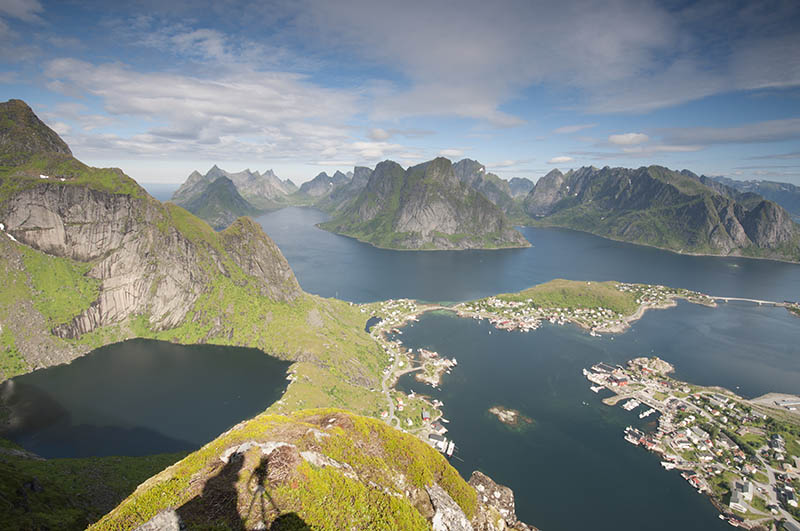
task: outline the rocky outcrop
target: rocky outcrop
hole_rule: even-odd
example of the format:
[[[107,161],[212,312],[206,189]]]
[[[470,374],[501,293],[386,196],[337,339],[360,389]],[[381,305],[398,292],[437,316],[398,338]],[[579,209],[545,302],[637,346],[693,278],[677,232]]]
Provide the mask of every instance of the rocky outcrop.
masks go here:
[[[215,165],[204,175],[194,171],[176,191],[171,200],[175,203],[187,208],[197,203],[199,199],[215,181],[221,178],[227,178],[233,183],[238,194],[251,205],[260,210],[268,210],[280,207],[286,199],[288,195],[296,191],[296,186],[289,180],[283,181],[278,178],[272,170],[268,170],[262,174],[257,171],[247,169],[234,173],[226,171]]]
[[[532,190],[534,186],[534,182],[527,178],[513,177],[509,182],[509,187],[511,194],[513,198],[522,198],[526,197],[528,193]]]
[[[352,177],[348,182],[334,187],[329,194],[325,195],[318,200],[314,206],[320,209],[334,214],[341,211],[357,198],[363,189],[367,186],[372,170],[366,167],[357,166],[352,173]]]
[[[443,157],[406,169],[392,161],[385,161],[377,165],[370,177],[366,187],[359,196],[330,222],[321,224],[322,228],[354,237],[381,247],[409,249],[456,249],[518,247],[529,244],[510,224],[501,210],[484,196],[462,183],[455,174],[452,163]]]
[[[475,520],[477,525],[480,529],[493,530],[512,529],[520,531],[536,531],[536,528],[519,521],[516,515],[514,494],[510,488],[500,485],[484,474],[478,471],[473,471],[468,484],[477,491],[479,504],[481,505],[481,510]]]
[[[257,288],[278,300],[290,300],[299,294],[299,287],[288,265],[273,242],[252,222],[243,222],[229,233],[222,233],[225,249],[217,249],[204,238],[198,238],[187,228],[181,231],[180,224],[188,214],[173,206],[165,206],[148,196],[141,198],[95,190],[89,187],[47,182],[21,191],[0,206],[0,217],[8,232],[20,242],[48,254],[92,264],[87,276],[101,281],[98,299],[70,323],[56,328],[53,332],[62,337],[76,337],[102,326],[121,322],[134,315],[147,315],[153,329],[167,329],[178,325],[204,290],[208,290],[215,275],[231,275],[225,261],[231,258],[251,275]],[[202,232],[203,227],[191,227]]]
[[[485,166],[477,161],[469,159],[464,159],[453,164],[453,171],[462,183],[480,193],[505,212],[509,210],[512,204],[511,190],[508,182],[491,173],[487,173]]]
[[[677,172],[662,167],[652,166],[635,169],[586,167],[564,174],[555,169],[540,179],[523,202],[527,214],[550,225],[572,228],[614,238],[687,252],[756,256],[796,260],[800,259],[800,229],[785,210],[774,203],[754,194],[742,194],[722,184],[711,182],[688,171]]]
[[[332,192],[337,187],[345,184],[349,182],[348,177],[340,171],[336,171],[333,176],[328,176],[327,172],[322,172],[309,181],[302,184],[299,189],[299,193],[315,198],[319,198]]]

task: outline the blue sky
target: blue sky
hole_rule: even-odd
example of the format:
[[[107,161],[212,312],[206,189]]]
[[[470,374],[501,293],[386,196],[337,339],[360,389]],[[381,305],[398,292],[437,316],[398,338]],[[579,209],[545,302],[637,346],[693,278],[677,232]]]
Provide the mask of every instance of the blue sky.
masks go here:
[[[180,182],[194,169],[205,171],[215,163],[228,170],[273,168],[279,176],[302,182],[322,171],[344,170],[392,158],[406,166],[439,156],[477,159],[502,177],[539,177],[554,168],[565,170],[586,165],[635,167],[652,164],[741,179],[764,179],[800,183],[800,3],[793,1],[652,2],[644,0],[533,2],[529,0],[459,1],[298,0],[257,2],[140,0],[136,2],[0,0],[0,99],[24,98],[41,118],[63,136],[79,159],[96,166],[118,166],[140,182]]]

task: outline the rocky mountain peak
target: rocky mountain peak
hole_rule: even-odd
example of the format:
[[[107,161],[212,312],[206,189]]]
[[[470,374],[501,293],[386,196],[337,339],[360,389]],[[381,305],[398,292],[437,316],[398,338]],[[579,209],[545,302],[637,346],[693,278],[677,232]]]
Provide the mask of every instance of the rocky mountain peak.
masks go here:
[[[12,99],[0,104],[0,160],[8,164],[17,164],[27,159],[32,155],[44,153],[54,154],[72,155],[69,148],[59,135],[38,118],[31,108],[22,100]]]

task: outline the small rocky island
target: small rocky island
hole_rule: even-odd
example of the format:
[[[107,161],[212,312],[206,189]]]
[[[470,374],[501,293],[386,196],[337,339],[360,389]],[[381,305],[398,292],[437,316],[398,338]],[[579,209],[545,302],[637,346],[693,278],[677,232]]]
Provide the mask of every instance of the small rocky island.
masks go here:
[[[500,406],[495,406],[489,409],[489,412],[494,415],[505,425],[515,428],[520,428],[534,424],[533,423],[533,419],[524,415],[520,412],[518,410],[510,409]]]

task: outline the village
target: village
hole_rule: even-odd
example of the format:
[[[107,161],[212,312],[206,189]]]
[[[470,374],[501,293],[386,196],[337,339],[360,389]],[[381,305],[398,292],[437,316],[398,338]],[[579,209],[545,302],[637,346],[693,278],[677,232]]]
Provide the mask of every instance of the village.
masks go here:
[[[583,371],[594,392],[610,391],[614,394],[602,400],[609,406],[618,405],[642,419],[658,413],[657,429],[648,431],[630,426],[624,432],[624,440],[660,455],[662,466],[667,470],[678,470],[684,479],[699,492],[708,495],[721,517],[735,527],[800,530],[800,512],[797,498],[800,487],[800,414],[796,411],[800,403],[800,397],[784,397],[772,400],[748,401],[724,389],[701,387],[678,381],[668,376],[673,370],[672,365],[656,357],[633,359],[624,367],[599,363]]]
[[[590,331],[591,335],[596,336],[602,333],[620,333],[625,331],[632,322],[640,318],[647,309],[666,308],[674,306],[676,299],[684,299],[692,303],[710,306],[717,306],[713,298],[695,291],[653,285],[618,283],[617,288],[621,293],[630,294],[639,308],[628,314],[601,306],[591,307],[575,304],[563,307],[556,307],[539,303],[531,297],[520,301],[518,294],[499,295],[457,305],[454,307],[459,316],[477,319],[486,319],[498,329],[526,332],[537,329],[545,321],[560,325],[572,323]]]

